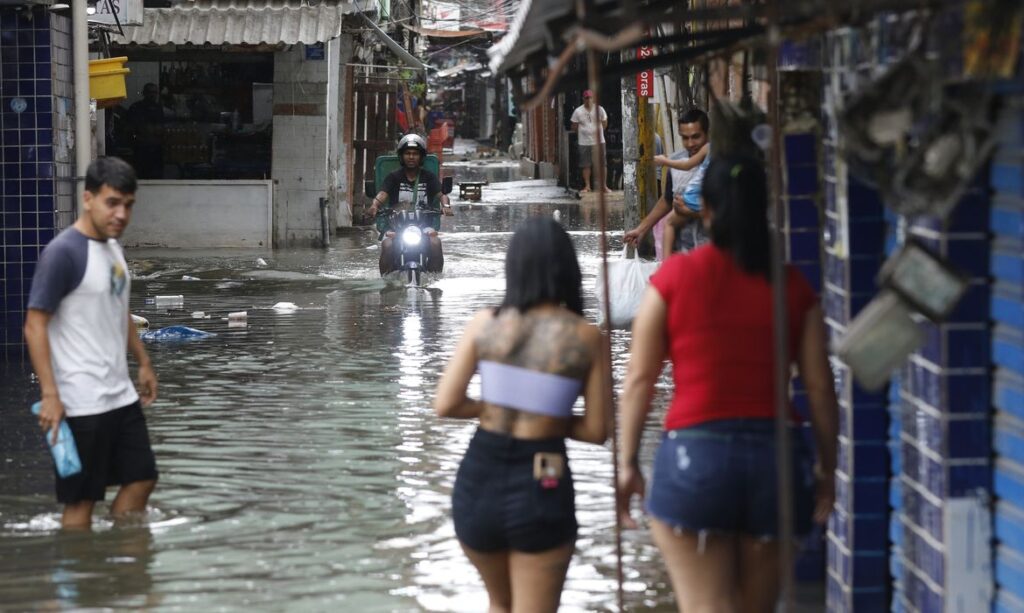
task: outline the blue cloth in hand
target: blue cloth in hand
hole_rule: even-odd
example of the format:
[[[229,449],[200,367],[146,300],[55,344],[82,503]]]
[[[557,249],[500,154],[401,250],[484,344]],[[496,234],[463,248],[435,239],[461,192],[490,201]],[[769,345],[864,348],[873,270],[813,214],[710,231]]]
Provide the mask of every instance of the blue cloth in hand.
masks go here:
[[[80,460],[74,438],[70,428],[66,420],[62,419],[58,428],[57,442],[53,444],[51,431],[47,431],[45,435],[46,441],[50,446],[56,469],[59,476],[65,478],[79,473],[82,469]],[[31,410],[33,414],[39,415],[41,408],[41,402],[37,402],[32,405]]]

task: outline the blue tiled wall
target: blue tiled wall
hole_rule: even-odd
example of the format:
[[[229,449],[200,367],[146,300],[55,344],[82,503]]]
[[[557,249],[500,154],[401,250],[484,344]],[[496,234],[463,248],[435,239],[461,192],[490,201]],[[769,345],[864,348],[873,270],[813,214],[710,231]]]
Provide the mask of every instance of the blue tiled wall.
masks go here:
[[[1000,122],[1000,143],[991,168],[991,182],[995,191],[989,219],[989,228],[996,240],[990,258],[994,281],[989,314],[995,325],[991,340],[991,360],[996,366],[992,387],[992,401],[997,411],[993,429],[996,458],[993,480],[995,493],[999,499],[995,509],[994,530],[998,544],[995,554],[995,571],[998,592],[995,611],[1024,611],[1024,474],[1024,368],[1019,358],[1024,352],[1024,278],[1020,273],[1024,258],[1024,150],[1024,96],[1007,99]]]
[[[847,366],[836,358],[833,363],[840,414],[840,431],[836,505],[828,526],[827,604],[830,611],[879,611],[888,608],[890,576],[889,559],[889,462],[887,436],[889,421],[885,393],[868,393],[857,386]],[[877,292],[875,277],[883,261],[886,230],[884,207],[878,193],[848,173],[840,152],[841,144],[837,124],[838,110],[863,77],[865,65],[870,65],[872,50],[863,31],[843,30],[826,35],[823,50],[823,116],[824,132],[822,142],[824,213],[822,233],[824,241],[822,304],[832,338],[843,336],[849,323]]]
[[[783,198],[785,205],[785,229],[787,261],[801,270],[816,292],[820,294],[822,285],[820,201],[821,197],[818,162],[820,135],[804,126],[801,130],[784,134],[784,166],[786,189]],[[804,582],[823,581],[825,569],[825,552],[822,532],[816,529],[802,544],[796,563],[796,578]],[[809,418],[807,394],[798,380],[793,387],[793,403],[805,418]],[[804,438],[813,444],[813,438],[808,431]]]
[[[0,12],[0,122],[0,210],[2,214],[2,231],[0,237],[2,252],[2,326],[0,330],[0,359],[19,359],[23,358],[22,324],[29,285],[40,250],[53,236],[58,225],[56,176],[57,170],[54,129],[55,78],[53,60],[55,38],[66,41],[66,19],[53,16],[45,8],[1,7]]]

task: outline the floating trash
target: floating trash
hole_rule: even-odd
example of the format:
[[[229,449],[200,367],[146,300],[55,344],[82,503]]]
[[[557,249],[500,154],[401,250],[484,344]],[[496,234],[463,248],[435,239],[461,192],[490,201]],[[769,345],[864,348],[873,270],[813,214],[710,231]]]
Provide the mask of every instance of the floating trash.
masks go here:
[[[181,325],[175,325],[155,330],[146,332],[141,335],[142,340],[147,341],[162,342],[185,341],[203,339],[217,335],[214,333],[208,332]]]
[[[183,275],[181,280],[190,281],[196,281],[201,280],[197,277],[196,277],[188,275]]]
[[[166,295],[164,296],[156,296],[154,304],[157,308],[172,309],[180,309],[184,307],[184,299],[183,295]]]
[[[203,319],[207,317],[207,315],[202,311],[196,311],[191,313],[191,317],[194,319]]]
[[[228,314],[228,327],[231,328],[247,327],[247,311],[242,311],[240,312],[232,312]]]
[[[289,302],[279,302],[274,305],[271,308],[276,311],[282,313],[293,312],[299,309],[299,307],[293,303]]]
[[[146,318],[132,314],[131,317],[133,322],[137,328],[149,328],[150,322]]]
[[[262,268],[264,268],[268,266],[268,264],[265,259],[261,258],[257,258],[256,262],[256,266]]]

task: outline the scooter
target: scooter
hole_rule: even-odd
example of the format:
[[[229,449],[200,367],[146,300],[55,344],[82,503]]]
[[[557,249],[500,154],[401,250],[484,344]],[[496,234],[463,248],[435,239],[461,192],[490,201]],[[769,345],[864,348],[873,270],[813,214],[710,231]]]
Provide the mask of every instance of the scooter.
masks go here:
[[[427,234],[427,229],[434,227],[432,222],[435,218],[440,216],[440,212],[420,209],[412,211],[392,211],[390,218],[390,227],[395,233],[395,244],[397,269],[402,277],[406,277],[408,282],[418,286],[421,285],[421,274],[425,270],[428,257],[429,240]]]
[[[395,243],[398,254],[398,269],[409,282],[420,286],[421,273],[425,270],[429,241],[425,231],[429,228],[438,228],[437,220],[441,215],[438,203],[431,203],[437,205],[437,209],[418,209],[414,211],[382,211],[378,213],[377,227],[380,239],[388,229],[395,232]],[[373,199],[380,191],[384,178],[388,174],[400,167],[400,158],[395,155],[382,155],[377,158],[374,165],[374,180],[364,181],[364,190],[367,198]],[[436,155],[428,154],[424,159],[423,167],[437,174],[440,172],[440,161]],[[453,187],[453,180],[450,176],[441,178],[442,194],[451,194]]]

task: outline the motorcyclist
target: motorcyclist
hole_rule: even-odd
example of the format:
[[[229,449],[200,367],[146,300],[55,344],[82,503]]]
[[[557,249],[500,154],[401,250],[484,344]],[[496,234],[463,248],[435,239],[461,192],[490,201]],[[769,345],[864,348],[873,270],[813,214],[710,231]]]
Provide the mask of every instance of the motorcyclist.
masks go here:
[[[394,242],[395,232],[390,230],[388,215],[392,210],[405,207],[436,211],[438,199],[444,215],[452,215],[452,209],[447,195],[443,193],[440,180],[434,173],[422,167],[427,151],[425,140],[415,133],[405,134],[396,149],[402,167],[384,177],[380,192],[374,198],[369,211],[370,216],[376,218],[377,229],[383,232],[379,269],[382,276],[396,269],[397,255]],[[440,272],[443,268],[443,256],[440,239],[437,234],[440,227],[440,217],[434,217],[432,221],[433,227],[426,230],[429,242],[428,254],[425,270],[429,272]]]

